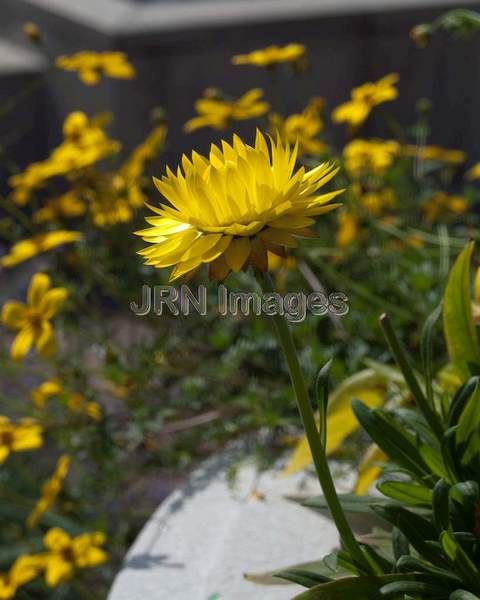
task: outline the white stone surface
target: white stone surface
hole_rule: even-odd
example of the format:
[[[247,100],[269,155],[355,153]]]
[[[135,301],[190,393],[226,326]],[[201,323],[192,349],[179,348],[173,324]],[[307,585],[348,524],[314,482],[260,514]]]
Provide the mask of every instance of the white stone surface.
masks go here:
[[[207,600],[212,596],[221,600],[285,600],[293,597],[303,589],[299,586],[281,583],[273,586],[254,584],[244,579],[243,574],[264,572],[318,559],[338,545],[338,538],[332,521],[284,496],[309,496],[319,494],[319,485],[312,476],[301,474],[285,477],[277,470],[259,473],[252,461],[241,464],[233,490],[228,483],[228,466],[235,457],[228,453],[208,461],[194,473],[187,483],[171,495],[154,514],[137,539],[126,558],[124,566],[115,581],[107,600]]]

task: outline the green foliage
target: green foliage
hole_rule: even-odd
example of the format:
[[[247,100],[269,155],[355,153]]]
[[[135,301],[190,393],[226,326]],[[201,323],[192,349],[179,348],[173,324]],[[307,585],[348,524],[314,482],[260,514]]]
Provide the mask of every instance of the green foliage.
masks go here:
[[[295,600],[326,600],[345,598],[403,598],[454,600],[478,598],[480,594],[480,389],[477,376],[470,376],[478,342],[473,325],[469,265],[473,248],[470,243],[459,256],[452,269],[446,291],[444,314],[445,333],[452,359],[464,375],[463,383],[456,392],[446,391],[435,380],[430,360],[434,354],[432,328],[438,314],[428,320],[423,338],[422,378],[413,385],[429,390],[427,403],[418,403],[413,407],[370,408],[357,400],[353,402],[354,411],[363,428],[388,457],[389,465],[376,487],[382,496],[364,496],[340,495],[340,501],[345,512],[375,515],[392,528],[373,542],[366,541],[362,546],[362,551],[374,569],[375,576],[360,575],[352,558],[344,548],[328,559],[333,568],[328,581],[315,584],[307,569],[302,570],[301,576],[295,580],[309,589]],[[308,499],[305,505],[320,511],[329,509],[324,497]],[[392,351],[400,365],[407,360],[391,335],[387,335],[388,342],[393,341]],[[427,419],[434,409],[440,431],[440,438]],[[446,404],[439,399],[448,392],[450,399]],[[355,576],[345,578],[345,569]],[[289,578],[289,570],[285,570],[285,578]],[[411,389],[412,396],[420,391]]]

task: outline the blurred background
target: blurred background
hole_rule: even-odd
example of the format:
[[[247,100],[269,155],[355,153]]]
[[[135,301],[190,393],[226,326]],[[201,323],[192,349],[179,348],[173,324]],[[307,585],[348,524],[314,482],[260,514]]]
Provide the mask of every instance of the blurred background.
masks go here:
[[[145,244],[133,232],[146,227],[144,200],[157,205],[162,200],[151,181],[191,149],[208,152],[209,144],[238,133],[249,142],[257,125],[268,132],[293,115],[294,144],[298,120],[306,125],[305,138],[313,150],[302,152],[298,164],[309,168],[327,159],[342,167],[332,186],[346,188],[343,208],[317,221],[318,240],[304,240],[294,255],[270,265],[279,289],[293,291],[343,291],[353,307],[345,319],[311,316],[293,328],[307,378],[312,383],[319,368],[333,356],[332,387],[374,363],[381,368],[367,376],[369,388],[355,391],[379,404],[397,397],[406,402],[405,390],[389,388],[381,367],[390,360],[378,322],[380,311],[389,310],[413,358],[419,355],[419,325],[440,302],[450,265],[468,239],[479,239],[480,121],[480,17],[458,13],[443,20],[425,43],[411,36],[412,28],[459,8],[480,9],[480,2],[431,0],[205,0],[0,0],[0,308],[26,300],[33,276],[44,273],[69,295],[54,321],[59,351],[52,357],[39,356],[34,350],[19,359],[11,353],[17,333],[3,311],[0,332],[0,418],[32,418],[43,427],[44,439],[28,452],[11,452],[0,467],[0,574],[26,553],[40,552],[50,528],[59,527],[73,536],[92,531],[105,532],[107,556],[98,570],[79,569],[52,589],[39,577],[20,590],[22,599],[91,600],[91,589],[104,599],[127,551],[159,503],[205,458],[221,452],[234,440],[242,439],[264,469],[299,442],[300,428],[287,373],[270,327],[262,319],[204,317],[134,316],[128,306],[139,299],[142,284],[168,283],[168,270],[147,267],[137,253]],[[220,128],[202,127],[190,133],[184,129],[206,89],[223,91],[227,104],[258,86],[270,104],[259,118],[225,120]],[[117,77],[106,72],[95,85],[85,85],[78,73],[54,66],[56,58],[82,51],[125,52],[135,77]],[[400,74],[387,85],[390,97],[368,107],[366,119],[355,128],[330,118],[334,109],[348,100],[354,87],[380,80],[390,73]],[[358,431],[348,395],[342,394],[335,429],[339,433],[328,451],[356,468],[368,444]],[[298,69],[287,62],[270,68],[232,65],[232,57],[275,44],[281,46],[292,43],[305,44],[308,60]],[[80,163],[34,180],[44,166],[59,168],[53,152],[66,146]],[[251,291],[252,277],[243,271],[227,279],[231,288]],[[115,149],[106,151],[95,142],[88,164],[82,164],[83,135]],[[63,454],[71,458],[69,471],[44,488]],[[308,468],[310,458],[303,452],[294,470]],[[32,526],[27,523],[39,500],[45,500]],[[28,199],[18,197],[18,181],[26,181]],[[447,360],[442,350],[435,353],[437,367]],[[227,477],[233,484],[237,469],[233,465]],[[10,434],[3,436],[0,421],[0,450]]]
[[[452,148],[461,147],[468,152],[477,150],[480,126],[477,96],[480,92],[478,39],[467,46],[437,36],[423,52],[407,39],[411,28],[419,22],[430,21],[446,10],[460,6],[479,7],[479,2],[447,2],[431,0],[367,0],[301,0],[293,3],[286,0],[162,1],[83,0],[77,3],[58,0],[2,0],[0,71],[2,96],[7,97],[27,83],[42,82],[34,94],[28,95],[9,119],[7,127],[20,137],[15,151],[22,164],[44,155],[47,149],[58,141],[58,132],[66,114],[81,106],[88,112],[110,109],[117,116],[112,131],[115,138],[129,145],[137,143],[148,130],[150,110],[156,105],[162,106],[168,114],[170,133],[165,162],[174,162],[179,153],[194,147],[206,149],[212,135],[204,130],[185,137],[181,127],[193,114],[193,104],[206,88],[214,86],[235,97],[245,92],[245,83],[238,70],[231,68],[231,56],[273,44],[304,43],[313,57],[310,76],[292,82],[288,80],[278,83],[286,112],[299,111],[298,96],[321,95],[332,108],[345,99],[352,88],[366,81],[374,81],[392,70],[400,74],[400,92],[404,100],[391,108],[392,118],[405,123],[413,120],[417,98],[425,97],[435,101],[431,122],[434,133],[433,142]],[[22,23],[33,20],[41,30],[50,52],[55,55],[72,53],[80,49],[125,51],[137,70],[136,84],[126,87],[122,81],[106,80],[99,88],[89,89],[65,72],[48,70],[40,54],[32,50],[22,33]],[[268,95],[274,82],[264,69],[249,69],[249,87],[262,87]],[[379,134],[379,118],[373,117],[366,126],[365,135]],[[240,134],[252,129],[251,124],[238,124]]]

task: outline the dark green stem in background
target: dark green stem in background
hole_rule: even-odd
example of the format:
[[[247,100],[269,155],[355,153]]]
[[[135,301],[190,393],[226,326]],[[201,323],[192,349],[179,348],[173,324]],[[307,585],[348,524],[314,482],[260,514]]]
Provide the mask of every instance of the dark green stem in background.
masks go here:
[[[291,380],[296,396],[297,404],[314,463],[318,478],[324,495],[343,544],[359,568],[367,572],[372,571],[349,525],[337,495],[332,476],[327,461],[325,449],[322,444],[313,411],[289,325],[282,315],[269,316],[273,321],[276,333],[283,350],[288,366]],[[275,293],[275,288],[269,274],[265,274],[259,284],[268,292]]]
[[[409,363],[407,355],[396,334],[388,315],[384,313],[380,318],[380,322],[386,339],[398,366],[401,371],[410,390],[420,410],[429,424],[438,439],[441,441],[444,433],[436,414],[430,405],[423,391],[420,386],[413,370]]]

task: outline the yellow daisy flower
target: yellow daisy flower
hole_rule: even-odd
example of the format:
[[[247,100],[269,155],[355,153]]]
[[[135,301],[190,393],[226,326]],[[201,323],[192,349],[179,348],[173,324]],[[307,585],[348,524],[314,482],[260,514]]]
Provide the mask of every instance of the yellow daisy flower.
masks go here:
[[[126,55],[122,52],[105,52],[81,51],[77,53],[69,56],[61,56],[56,59],[55,63],[58,68],[70,71],[74,71],[78,72],[79,79],[85,84],[91,86],[97,84],[103,76],[119,79],[130,79],[134,78],[136,74],[135,70],[128,60]]]
[[[7,416],[0,416],[0,463],[3,463],[12,452],[20,452],[35,449],[41,446],[43,442],[42,435],[42,428],[31,419],[27,418],[22,419],[16,424],[11,421]]]
[[[425,161],[434,161],[448,163],[454,165],[462,164],[466,159],[466,155],[464,151],[447,149],[437,146],[423,146],[407,145],[404,148],[406,155],[419,158]]]
[[[48,200],[43,207],[34,212],[33,216],[33,220],[38,223],[54,221],[64,218],[73,218],[81,216],[85,213],[86,209],[85,203],[80,199],[75,191],[72,190],[58,197]]]
[[[63,125],[63,134],[64,138],[61,144],[53,150],[46,160],[30,164],[24,172],[13,175],[9,178],[8,183],[13,189],[11,197],[16,204],[23,205],[30,199],[33,191],[44,186],[49,179],[77,172],[117,152],[120,147],[119,143],[108,138],[103,128],[105,124],[100,118],[96,117],[89,119],[87,115],[79,110],[69,114],[66,118]]]
[[[351,100],[337,107],[332,114],[332,120],[336,123],[341,123],[345,122],[354,128],[359,127],[367,118],[374,107],[385,102],[395,100],[398,96],[398,91],[394,85],[400,80],[398,74],[392,73],[375,82],[368,82],[356,88],[351,91]]]
[[[344,210],[338,214],[338,222],[339,226],[336,237],[336,245],[340,248],[345,248],[355,241],[358,237],[360,233],[360,227],[358,218],[352,211]]]
[[[37,408],[42,409],[44,408],[46,403],[50,398],[61,394],[64,392],[63,388],[58,380],[47,380],[33,390],[32,390],[30,394],[32,401]]]
[[[477,163],[466,172],[465,177],[467,180],[472,181],[480,179],[480,162],[478,163]]]
[[[270,122],[274,131],[278,131],[283,141],[293,145],[298,141],[298,155],[316,155],[320,154],[326,150],[327,146],[317,138],[323,127],[323,122],[321,118],[321,111],[324,106],[324,102],[322,98],[313,98],[301,113],[292,114],[285,118],[275,112],[270,117]]]
[[[74,393],[69,397],[67,405],[69,410],[73,413],[80,414],[84,414],[88,416],[95,421],[100,421],[102,416],[101,408],[99,404],[91,401],[87,401],[82,395],[78,393]]]
[[[12,246],[9,253],[0,259],[0,266],[8,268],[16,265],[42,253],[50,250],[64,244],[79,241],[83,238],[83,234],[79,232],[62,230],[39,234],[32,238],[19,241]]]
[[[152,227],[136,233],[152,245],[141,251],[147,264],[162,268],[177,265],[170,277],[172,281],[185,274],[193,272],[203,264],[208,264],[210,278],[223,279],[231,271],[239,272],[250,264],[267,271],[267,250],[282,255],[286,247],[296,247],[298,236],[311,237],[316,235],[309,227],[315,223],[313,217],[330,211],[340,206],[329,202],[344,190],[340,190],[318,195],[318,190],[335,176],[339,169],[326,162],[307,172],[303,166],[295,171],[298,148],[270,139],[270,148],[262,133],[257,130],[255,146],[248,146],[235,134],[232,145],[222,140],[222,148],[212,145],[208,159],[194,151],[190,159],[184,155],[175,175],[169,168],[161,180],[154,178],[155,186],[171,205],[163,204],[159,207],[150,207],[157,215],[146,219]]]
[[[27,518],[27,526],[30,528],[35,527],[44,513],[53,505],[62,488],[63,482],[66,477],[67,476],[70,464],[70,458],[68,455],[64,455],[59,458],[53,475],[43,484],[41,496],[34,508]]]
[[[441,216],[450,214],[457,215],[463,214],[467,210],[468,206],[467,200],[463,197],[459,195],[450,195],[440,191],[433,194],[429,201],[425,204],[422,207],[426,220],[431,224]]]
[[[395,195],[392,189],[386,187],[385,189],[365,192],[360,199],[361,204],[367,211],[376,216],[380,216],[386,209],[393,208],[395,204]]]
[[[48,552],[44,553],[45,569],[45,578],[48,586],[53,587],[72,576],[75,569],[93,567],[103,563],[107,560],[107,554],[99,547],[105,543],[105,535],[100,532],[82,534],[73,538],[60,528],[51,528],[44,537],[44,544]]]
[[[20,555],[15,561],[7,573],[0,573],[0,600],[10,600],[14,598],[18,589],[39,575],[43,568],[44,561],[40,555]]]
[[[27,304],[15,301],[9,301],[3,306],[1,320],[8,328],[19,331],[12,344],[10,352],[13,360],[21,361],[33,345],[40,354],[48,355],[54,352],[56,348],[56,342],[51,320],[57,313],[69,295],[65,288],[51,288],[51,280],[46,274],[38,273],[32,277],[27,295]]]
[[[233,65],[250,65],[258,67],[270,67],[285,63],[297,63],[306,56],[306,47],[302,44],[292,43],[282,47],[272,45],[265,48],[253,51],[247,54],[235,55],[232,59]]]
[[[351,177],[359,177],[364,174],[371,174],[380,175],[384,173],[387,168],[391,166],[400,149],[400,144],[395,141],[387,141],[375,139],[371,140],[356,139],[346,145],[343,151],[343,156],[345,168],[348,173]]]
[[[203,127],[211,127],[218,130],[227,128],[236,121],[246,120],[259,117],[263,115],[269,110],[270,106],[268,103],[262,100],[263,92],[260,88],[256,88],[249,91],[236,100],[229,100],[206,96],[196,101],[195,108],[199,116],[193,118],[185,123],[184,128],[185,132],[191,132]]]

